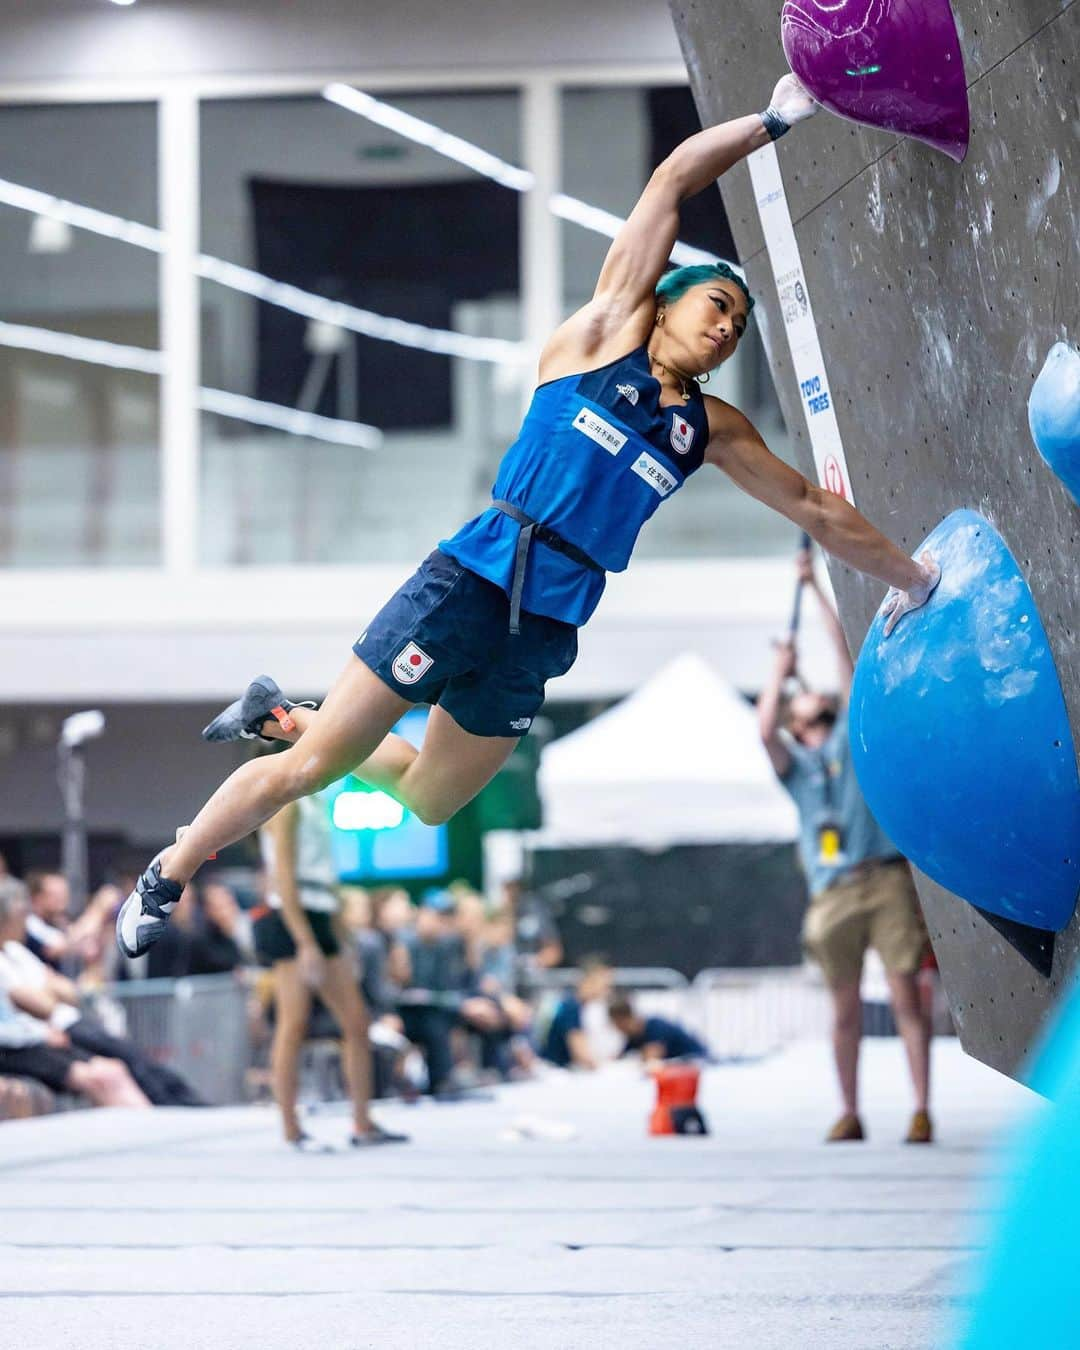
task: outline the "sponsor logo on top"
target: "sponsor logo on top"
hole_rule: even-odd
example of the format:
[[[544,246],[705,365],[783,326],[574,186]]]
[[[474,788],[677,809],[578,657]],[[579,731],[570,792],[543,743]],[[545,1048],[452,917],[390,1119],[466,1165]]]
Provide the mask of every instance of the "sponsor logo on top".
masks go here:
[[[639,391],[635,386],[628,384],[618,384],[616,387],[618,393],[630,402],[632,406],[637,406],[640,396]]]
[[[695,429],[690,423],[676,414],[673,418],[670,435],[670,440],[673,447],[679,454],[685,454],[690,450],[695,434]]]
[[[514,731],[525,732],[530,728],[533,719],[530,717],[523,717],[512,720],[509,724],[510,729]]]
[[[824,385],[822,375],[815,375],[808,379],[800,381],[800,389],[810,415],[821,413],[830,407],[829,391]]]
[[[397,681],[404,684],[414,684],[426,674],[433,664],[433,659],[423,652],[415,643],[410,641],[392,661],[392,672]]]
[[[574,428],[581,432],[611,454],[618,454],[626,442],[627,436],[588,408],[583,407],[575,417],[573,423]]]
[[[650,455],[642,453],[631,466],[633,472],[643,479],[661,498],[665,497],[678,486],[677,481],[665,467]]]

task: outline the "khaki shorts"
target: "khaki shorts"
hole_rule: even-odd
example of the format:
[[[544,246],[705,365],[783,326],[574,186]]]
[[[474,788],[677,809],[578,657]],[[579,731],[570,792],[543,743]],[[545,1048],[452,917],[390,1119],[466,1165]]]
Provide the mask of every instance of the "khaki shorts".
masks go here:
[[[903,860],[868,864],[838,881],[813,898],[805,916],[802,934],[804,952],[819,963],[831,988],[859,982],[866,948],[875,948],[889,973],[914,974],[919,968],[928,947],[928,937],[908,863]]]

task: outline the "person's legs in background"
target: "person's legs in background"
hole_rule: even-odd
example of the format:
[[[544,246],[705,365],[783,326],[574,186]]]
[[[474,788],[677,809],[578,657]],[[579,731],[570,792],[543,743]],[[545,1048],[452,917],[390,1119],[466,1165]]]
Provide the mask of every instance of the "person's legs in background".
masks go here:
[[[894,1018],[905,1049],[914,1089],[914,1112],[906,1139],[910,1143],[931,1143],[933,1133],[929,1112],[930,1045],[932,1030],[931,1016],[919,988],[919,972],[929,946],[929,940],[910,869],[906,863],[896,862],[879,866],[873,877],[873,902],[870,941],[881,956],[886,969]]]
[[[915,1097],[915,1117],[928,1116],[929,1096],[931,1024],[921,1001],[916,974],[887,972],[892,1008],[898,1031],[903,1042],[909,1065]],[[914,1138],[909,1135],[909,1142],[930,1142],[930,1138]],[[915,1127],[922,1122],[915,1120],[912,1133],[920,1133]]]
[[[311,1011],[311,993],[301,976],[297,960],[291,959],[274,962],[275,994],[275,1023],[271,1054],[271,1071],[273,1091],[281,1113],[285,1139],[296,1144],[304,1135],[297,1112],[297,1102],[299,1083],[299,1063]]]
[[[421,1049],[425,1057],[429,1082],[429,1090],[433,1095],[444,1091],[448,1086],[453,1067],[453,1058],[451,1036],[455,1015],[439,1008],[414,1006],[400,1008],[405,1035]]]
[[[862,1007],[859,980],[829,987],[832,1006],[832,1043],[844,1114],[829,1137],[835,1142],[863,1137],[858,1115],[858,1062],[862,1030]],[[858,1125],[858,1133],[853,1132]]]
[[[112,1106],[134,1108],[151,1108],[151,1103],[131,1077],[125,1065],[119,1060],[95,1056],[87,1060],[80,1060],[72,1063],[67,1075],[65,1086],[71,1092],[88,1097],[94,1106]]]
[[[205,1104],[191,1086],[177,1073],[163,1065],[156,1064],[131,1041],[110,1035],[101,1024],[90,1018],[82,1017],[67,1030],[72,1043],[94,1055],[117,1059],[126,1065],[136,1083],[154,1106],[201,1106]]]
[[[860,903],[860,887],[840,881],[813,898],[804,922],[802,942],[807,953],[821,965],[831,999],[833,1052],[844,1112],[826,1136],[826,1142],[855,1142],[865,1137],[858,1111],[858,1062],[862,1031],[862,1009],[860,989],[863,960],[869,941],[868,925]]]
[[[373,1122],[369,1114],[372,1089],[372,1057],[369,1039],[369,1019],[351,967],[345,956],[339,955],[326,958],[324,979],[318,992],[337,1022],[343,1038],[342,1063],[352,1102],[354,1137],[356,1142],[377,1141],[402,1141],[404,1136],[392,1135]]]

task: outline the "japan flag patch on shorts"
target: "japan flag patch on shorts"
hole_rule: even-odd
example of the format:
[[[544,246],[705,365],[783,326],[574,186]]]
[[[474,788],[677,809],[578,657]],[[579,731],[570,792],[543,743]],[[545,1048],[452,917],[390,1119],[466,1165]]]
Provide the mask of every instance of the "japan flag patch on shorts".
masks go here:
[[[413,684],[423,677],[433,665],[433,660],[414,643],[410,641],[394,659],[392,663],[392,672],[397,681],[404,684]]]
[[[677,415],[673,419],[671,428],[670,439],[672,446],[678,453],[685,454],[690,450],[695,434],[695,428],[687,421]]]

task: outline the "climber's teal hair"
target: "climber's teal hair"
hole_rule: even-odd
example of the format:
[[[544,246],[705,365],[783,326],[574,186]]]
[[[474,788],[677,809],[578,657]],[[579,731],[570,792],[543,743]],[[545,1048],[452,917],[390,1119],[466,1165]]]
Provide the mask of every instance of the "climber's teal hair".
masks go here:
[[[755,301],[742,277],[726,263],[718,262],[714,264],[700,264],[678,267],[666,273],[656,285],[655,294],[657,302],[670,305],[676,301],[690,288],[722,278],[733,282],[743,293],[746,298],[749,316],[754,307]]]

